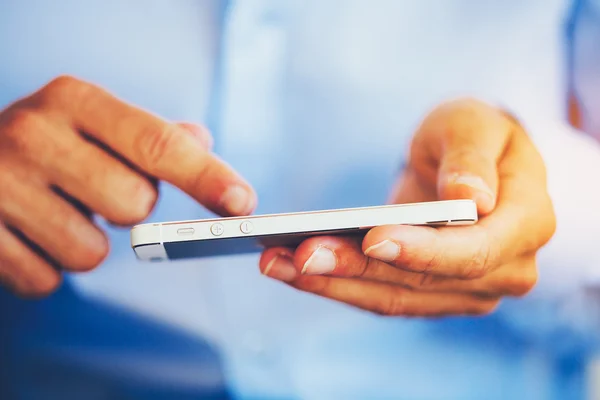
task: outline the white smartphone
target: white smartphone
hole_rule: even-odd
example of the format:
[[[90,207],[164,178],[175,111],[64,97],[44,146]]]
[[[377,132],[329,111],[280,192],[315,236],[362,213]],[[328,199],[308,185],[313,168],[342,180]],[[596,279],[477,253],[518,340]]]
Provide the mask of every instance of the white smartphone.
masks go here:
[[[135,226],[131,229],[131,245],[138,259],[146,261],[161,261],[259,252],[267,247],[279,246],[294,247],[309,236],[326,235],[364,235],[366,231],[376,226],[400,224],[409,225],[443,226],[450,225],[470,225],[476,223],[478,218],[476,204],[470,200],[442,201],[329,210],[208,219],[144,224]]]

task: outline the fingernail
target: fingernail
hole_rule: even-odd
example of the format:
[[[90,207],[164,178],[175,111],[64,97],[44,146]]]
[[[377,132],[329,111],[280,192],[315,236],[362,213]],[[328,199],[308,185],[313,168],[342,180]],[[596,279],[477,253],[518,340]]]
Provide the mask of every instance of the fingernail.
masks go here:
[[[383,261],[390,262],[396,260],[400,254],[401,248],[398,244],[390,240],[385,240],[383,241],[371,246],[365,250],[365,254],[369,257],[375,258]]]
[[[265,275],[275,279],[287,282],[292,281],[296,278],[297,274],[297,270],[294,266],[290,257],[284,254],[279,254],[274,257],[268,264],[262,273]]]
[[[249,190],[240,185],[233,185],[228,188],[221,198],[221,204],[230,214],[237,215],[243,215],[252,211],[254,203],[254,197],[250,194]]]
[[[471,187],[477,190],[482,191],[491,195],[495,195],[492,190],[485,182],[480,176],[462,174],[454,173],[449,178],[449,183],[466,185]]]
[[[449,177],[449,183],[466,185],[480,191],[484,192],[490,196],[494,197],[494,193],[492,190],[481,177],[473,175],[468,175],[454,174]]]
[[[448,182],[452,184],[465,185],[471,187],[479,192],[478,197],[481,202],[486,206],[494,207],[495,203],[495,194],[492,190],[481,177],[473,175],[462,175],[457,173],[450,176]]]
[[[323,246],[319,246],[312,254],[305,263],[301,272],[302,274],[315,275],[319,275],[326,274],[332,272],[335,268],[337,264],[337,260],[336,256],[333,251]]]

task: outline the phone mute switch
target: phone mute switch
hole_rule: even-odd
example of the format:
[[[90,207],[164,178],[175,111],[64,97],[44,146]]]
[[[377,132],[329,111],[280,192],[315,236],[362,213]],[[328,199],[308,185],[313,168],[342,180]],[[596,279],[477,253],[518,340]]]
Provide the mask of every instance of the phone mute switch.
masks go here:
[[[181,236],[189,236],[194,234],[195,232],[194,228],[181,228],[177,230],[177,234]]]

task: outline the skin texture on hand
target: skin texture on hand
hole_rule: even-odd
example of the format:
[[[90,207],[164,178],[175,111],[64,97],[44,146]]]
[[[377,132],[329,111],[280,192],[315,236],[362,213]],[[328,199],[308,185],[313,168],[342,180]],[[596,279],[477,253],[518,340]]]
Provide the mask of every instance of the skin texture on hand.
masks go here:
[[[266,249],[261,258],[260,267],[262,273],[297,289],[322,296],[382,315],[430,317],[461,315],[482,315],[492,312],[504,296],[523,296],[531,290],[537,281],[536,253],[554,234],[556,224],[553,207],[546,188],[546,172],[541,156],[519,124],[500,110],[475,100],[468,99],[448,102],[437,107],[424,120],[413,137],[407,167],[391,192],[390,203],[402,203],[458,199],[474,199],[481,217],[477,225],[462,227],[384,226],[371,229],[361,241],[353,238],[326,236],[308,238],[297,249],[277,248]]]
[[[91,215],[96,214],[116,225],[131,225],[142,221],[149,215],[158,198],[157,181],[163,180],[179,188],[209,209],[221,215],[246,215],[255,208],[256,196],[252,188],[229,166],[210,152],[212,138],[205,128],[189,123],[171,123],[122,101],[99,87],[72,77],[58,77],[33,94],[14,103],[0,113],[0,282],[22,296],[42,296],[51,293],[60,283],[62,270],[85,271],[97,267],[109,252],[109,244],[105,234],[92,222]]]

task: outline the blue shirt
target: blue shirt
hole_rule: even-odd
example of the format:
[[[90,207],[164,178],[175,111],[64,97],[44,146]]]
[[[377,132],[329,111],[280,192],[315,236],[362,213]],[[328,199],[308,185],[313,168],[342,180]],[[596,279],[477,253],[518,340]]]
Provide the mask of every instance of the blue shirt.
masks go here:
[[[538,144],[561,133],[546,127],[564,126],[564,26],[571,3],[563,0],[495,1],[238,0],[227,3],[216,0],[140,1],[10,0],[0,3],[0,104],[8,104],[60,74],[71,74],[95,82],[125,99],[171,120],[203,123],[213,130],[217,151],[257,188],[260,213],[371,205],[384,202],[418,121],[438,102],[467,94],[510,108],[520,117]],[[256,255],[144,266],[136,261],[129,245],[128,231],[108,227],[113,244],[109,260],[92,273],[68,276],[69,301],[63,299],[45,313],[76,316],[63,323],[75,328],[67,341],[42,333],[20,344],[19,350],[43,349],[50,365],[72,365],[146,385],[162,382],[164,387],[224,384],[235,398],[367,399],[581,399],[588,338],[593,331],[559,307],[579,294],[581,279],[561,279],[560,270],[570,259],[571,253],[549,249],[540,266],[559,273],[542,275],[538,291],[525,300],[508,300],[494,316],[483,318],[428,320],[378,317],[335,302],[296,291],[259,275]],[[102,330],[84,329],[95,321],[73,312],[79,302],[116,308],[149,322],[128,345],[120,347],[102,337]],[[151,221],[206,217],[207,212],[173,188],[163,184],[161,201]],[[217,349],[223,374],[210,379],[208,369],[185,367],[193,361],[180,342],[168,338],[175,330],[191,341],[203,339]],[[13,337],[35,328],[40,309],[34,315]],[[126,324],[112,312],[98,326]]]

